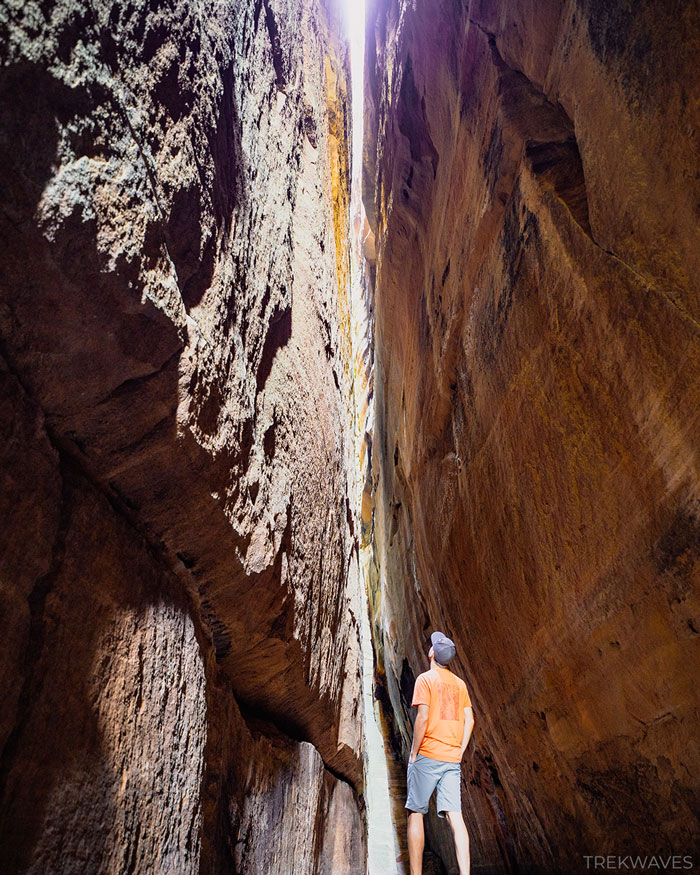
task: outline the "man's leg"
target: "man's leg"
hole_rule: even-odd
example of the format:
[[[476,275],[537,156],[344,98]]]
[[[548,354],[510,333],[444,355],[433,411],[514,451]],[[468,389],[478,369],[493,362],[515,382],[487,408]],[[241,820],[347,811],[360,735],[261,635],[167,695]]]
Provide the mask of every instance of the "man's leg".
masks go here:
[[[452,829],[460,875],[469,875],[470,869],[469,835],[461,811],[446,811],[445,813]]]
[[[422,875],[422,863],[424,847],[424,834],[423,813],[411,811],[408,815],[408,843],[410,867],[410,875]]]
[[[424,836],[423,815],[428,812],[429,800],[439,779],[440,766],[437,762],[418,754],[416,760],[407,766],[407,799],[405,807],[408,812],[408,838],[410,869],[410,875],[422,875],[422,858],[424,846]]]

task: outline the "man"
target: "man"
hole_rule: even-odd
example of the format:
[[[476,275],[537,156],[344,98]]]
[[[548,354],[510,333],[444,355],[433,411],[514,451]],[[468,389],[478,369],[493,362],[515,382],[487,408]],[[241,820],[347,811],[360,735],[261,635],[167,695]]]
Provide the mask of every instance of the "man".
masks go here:
[[[456,656],[455,644],[440,631],[431,634],[431,646],[428,652],[430,670],[419,675],[415,683],[412,705],[418,709],[407,773],[408,844],[409,848],[410,875],[421,875],[424,844],[423,816],[428,810],[429,799],[437,785],[437,815],[448,819],[453,835],[460,875],[469,875],[470,866],[468,833],[462,816],[461,799],[461,760],[470,739],[474,723],[471,701],[465,682],[445,666]]]

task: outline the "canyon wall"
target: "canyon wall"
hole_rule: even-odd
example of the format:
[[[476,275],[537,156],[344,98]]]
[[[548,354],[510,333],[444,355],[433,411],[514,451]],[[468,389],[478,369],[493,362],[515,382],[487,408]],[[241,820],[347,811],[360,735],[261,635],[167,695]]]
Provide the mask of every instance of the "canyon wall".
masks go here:
[[[373,605],[381,691],[393,729],[396,752],[406,761],[412,729],[410,701],[415,676],[426,669],[430,630],[441,628],[457,642],[455,670],[469,685],[477,724],[463,769],[463,804],[476,872],[585,872],[584,855],[673,853],[700,856],[700,754],[697,737],[700,606],[700,295],[700,174],[700,15],[697,3],[500,0],[371,0],[367,18],[364,196],[376,243],[375,423],[371,483],[375,559]],[[449,831],[430,816],[429,843],[451,870]]]
[[[348,295],[349,63],[338,0],[146,3],[62,1],[0,5],[0,170],[4,195],[0,206],[1,574],[0,842],[4,872],[349,873],[365,871],[356,511],[349,500],[353,407]]]

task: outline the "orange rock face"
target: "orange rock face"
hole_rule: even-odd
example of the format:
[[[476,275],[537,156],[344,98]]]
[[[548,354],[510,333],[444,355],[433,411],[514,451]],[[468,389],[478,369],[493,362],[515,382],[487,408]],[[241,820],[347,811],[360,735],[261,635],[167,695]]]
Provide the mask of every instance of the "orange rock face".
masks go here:
[[[351,606],[357,572],[355,512],[349,502],[352,402],[348,301],[348,55],[337,2],[178,2],[172,4],[75,2],[7,4],[2,9],[3,66],[0,75],[0,335],[2,339],[2,476],[0,796],[3,872],[355,872],[364,859],[359,631]]]
[[[430,630],[440,627],[458,644],[456,670],[470,686],[477,725],[463,771],[463,802],[477,871],[584,872],[584,855],[669,852],[699,856],[700,758],[697,737],[700,606],[700,439],[699,154],[700,24],[697,4],[565,2],[385,2],[373,3],[367,30],[365,200],[376,238],[376,422],[373,446],[376,641],[386,675],[386,698],[398,745],[405,757],[411,732],[410,700],[414,676],[426,669]],[[431,845],[450,864],[449,836],[436,821],[429,824]]]

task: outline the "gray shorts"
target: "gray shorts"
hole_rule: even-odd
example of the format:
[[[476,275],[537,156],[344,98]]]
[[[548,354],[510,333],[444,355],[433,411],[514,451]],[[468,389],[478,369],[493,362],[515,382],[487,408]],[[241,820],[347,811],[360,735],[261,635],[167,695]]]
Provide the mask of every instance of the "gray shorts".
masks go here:
[[[431,796],[437,784],[437,815],[444,818],[444,811],[454,811],[461,812],[461,763],[439,761],[424,756],[419,753],[413,763],[409,762],[407,769],[407,799],[405,808],[415,812],[427,813]]]

